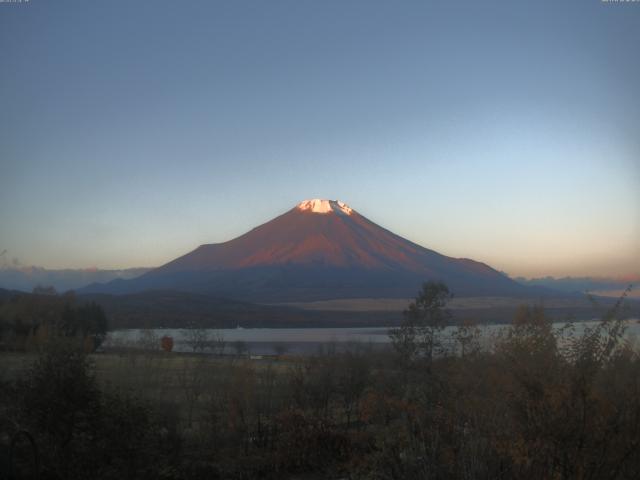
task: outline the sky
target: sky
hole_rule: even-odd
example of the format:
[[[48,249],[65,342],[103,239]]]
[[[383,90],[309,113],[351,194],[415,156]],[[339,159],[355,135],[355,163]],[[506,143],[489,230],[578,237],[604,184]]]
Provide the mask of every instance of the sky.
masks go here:
[[[340,199],[373,221],[417,243],[450,256],[474,258],[515,276],[572,275],[614,276],[640,274],[640,2],[564,1],[268,1],[113,1],[105,2],[33,0],[0,4],[0,247],[12,261],[51,268],[117,268],[160,265],[203,244],[229,240],[311,198]]]

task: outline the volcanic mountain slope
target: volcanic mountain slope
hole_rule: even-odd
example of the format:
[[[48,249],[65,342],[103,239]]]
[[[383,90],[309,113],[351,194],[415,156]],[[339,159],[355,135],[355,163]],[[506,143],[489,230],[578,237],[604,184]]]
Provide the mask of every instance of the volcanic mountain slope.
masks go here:
[[[95,284],[85,288],[83,292],[129,293],[155,289],[172,289],[263,302],[305,301],[335,298],[378,297],[412,297],[425,280],[442,280],[457,295],[529,295],[534,291],[517,283],[485,264],[468,259],[451,258],[413,243],[375,224],[342,202],[316,199],[304,201],[282,215],[228,242],[203,245],[193,251],[132,280],[118,280],[102,285]]]

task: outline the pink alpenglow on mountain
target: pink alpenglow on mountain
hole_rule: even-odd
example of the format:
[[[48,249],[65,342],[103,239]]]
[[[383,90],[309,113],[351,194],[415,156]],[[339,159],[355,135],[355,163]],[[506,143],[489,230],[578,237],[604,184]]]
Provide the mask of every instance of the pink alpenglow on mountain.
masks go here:
[[[341,201],[313,199],[303,201],[287,212],[237,238],[223,243],[202,245],[190,252],[135,279],[118,281],[87,287],[86,292],[127,293],[155,289],[168,289],[204,293],[263,302],[304,301],[336,298],[385,297],[408,298],[414,296],[422,283],[428,280],[444,281],[456,295],[525,295],[528,289],[485,264],[469,259],[448,257],[409,241],[375,224]]]

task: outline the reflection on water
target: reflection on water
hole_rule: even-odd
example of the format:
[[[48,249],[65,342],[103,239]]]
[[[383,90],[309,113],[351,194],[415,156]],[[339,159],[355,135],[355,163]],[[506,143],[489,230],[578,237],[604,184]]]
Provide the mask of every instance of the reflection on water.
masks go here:
[[[240,343],[250,354],[267,355],[282,352],[301,354],[315,353],[321,349],[331,348],[341,350],[359,345],[379,349],[388,348],[390,344],[389,327],[360,327],[358,328],[263,328],[211,329],[205,330],[210,343],[217,337],[224,339],[225,353],[233,353]],[[110,333],[104,345],[105,349],[120,347],[138,347],[151,345],[159,349],[159,339],[164,336],[171,336],[174,341],[173,351],[182,352],[194,351],[189,341],[189,329],[130,329],[114,331]],[[483,342],[486,346],[495,335],[507,325],[480,325]],[[627,321],[626,336],[633,337],[640,335],[640,323],[636,318]],[[579,334],[587,327],[599,323],[595,321],[575,323],[575,333]],[[456,327],[447,327],[442,334],[445,339],[450,337]],[[553,324],[557,328],[564,326],[564,321]],[[214,351],[216,348],[208,348],[204,351]]]

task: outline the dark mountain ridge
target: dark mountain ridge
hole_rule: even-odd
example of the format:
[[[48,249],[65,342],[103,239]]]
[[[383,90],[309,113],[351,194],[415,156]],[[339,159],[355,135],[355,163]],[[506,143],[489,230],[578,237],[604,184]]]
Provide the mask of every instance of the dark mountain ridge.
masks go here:
[[[0,287],[7,289],[12,289],[24,291],[29,291],[38,286],[53,286],[59,293],[80,288],[92,283],[105,283],[120,278],[124,279],[137,277],[150,270],[150,268],[104,269],[89,268],[85,269],[50,269],[34,266],[10,266],[2,265],[0,269]]]

